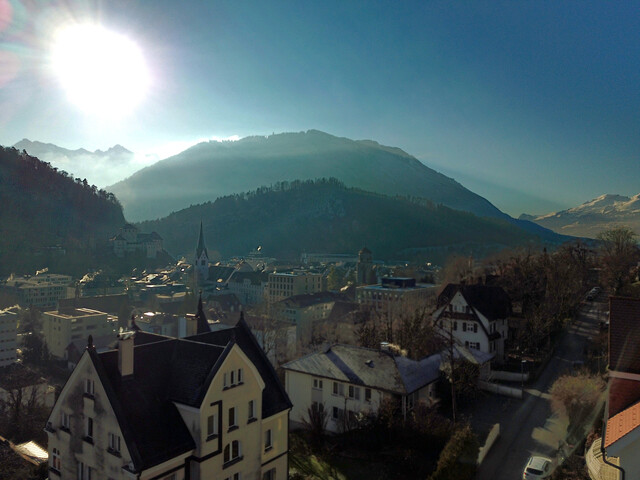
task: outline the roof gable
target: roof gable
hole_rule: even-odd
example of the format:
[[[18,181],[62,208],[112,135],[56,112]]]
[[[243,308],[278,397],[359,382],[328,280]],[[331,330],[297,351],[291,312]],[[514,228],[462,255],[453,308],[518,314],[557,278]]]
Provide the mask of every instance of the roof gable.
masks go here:
[[[461,293],[468,305],[476,309],[489,320],[503,319],[508,317],[511,313],[511,301],[507,294],[501,287],[477,284],[473,285],[448,284],[438,297],[437,307],[441,307],[448,304],[453,298],[457,292]]]

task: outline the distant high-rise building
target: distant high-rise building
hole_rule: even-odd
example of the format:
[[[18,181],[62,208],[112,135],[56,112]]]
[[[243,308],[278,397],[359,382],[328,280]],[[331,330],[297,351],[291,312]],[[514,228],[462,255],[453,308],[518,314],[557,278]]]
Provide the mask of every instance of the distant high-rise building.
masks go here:
[[[17,346],[17,315],[14,311],[8,310],[0,311],[0,368],[15,363],[17,358],[16,350]]]
[[[271,273],[269,276],[267,291],[268,302],[271,304],[295,295],[313,293],[322,291],[322,274],[298,271],[284,273]]]
[[[376,279],[374,275],[372,253],[366,246],[360,250],[356,267],[356,275],[357,285],[364,285],[376,283]]]
[[[195,253],[194,264],[194,269],[196,276],[197,283],[200,285],[209,279],[209,259],[207,250],[205,245],[203,231],[203,226],[201,221],[198,243]]]

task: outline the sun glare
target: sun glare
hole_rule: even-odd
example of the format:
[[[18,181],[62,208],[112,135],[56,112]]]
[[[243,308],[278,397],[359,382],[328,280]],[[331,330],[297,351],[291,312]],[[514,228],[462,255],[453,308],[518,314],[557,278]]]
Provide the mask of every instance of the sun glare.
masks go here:
[[[55,38],[52,51],[52,66],[66,91],[70,101],[88,113],[110,116],[125,114],[133,110],[145,96],[150,82],[149,76],[141,50],[133,41],[124,36],[95,25],[76,25],[59,30]]]

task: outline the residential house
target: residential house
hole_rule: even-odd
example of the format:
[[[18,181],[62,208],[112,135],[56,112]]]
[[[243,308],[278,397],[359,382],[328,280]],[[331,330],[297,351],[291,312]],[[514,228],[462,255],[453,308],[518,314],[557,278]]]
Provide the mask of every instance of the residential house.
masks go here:
[[[448,284],[438,297],[436,310],[433,315],[434,320],[441,329],[444,335],[451,335],[460,345],[494,355],[497,361],[504,362],[505,348],[505,341],[508,337],[508,320],[511,314],[511,302],[507,294],[501,287],[478,284],[472,285]]]
[[[593,479],[640,478],[640,403],[640,299],[617,297],[610,297],[609,354],[609,379],[607,403],[605,409],[605,426],[602,438],[595,442],[586,455],[588,466]]]
[[[235,327],[222,328],[183,339],[170,338],[138,331],[120,334],[117,349],[101,353],[95,351],[90,338],[86,351],[62,390],[47,422],[50,478],[74,478],[149,479],[178,480],[219,478],[234,479],[284,480],[288,478],[288,419],[291,403],[273,368],[264,355],[242,317]]]
[[[323,409],[329,417],[326,428],[329,432],[341,432],[350,426],[359,413],[376,413],[384,401],[399,401],[404,416],[418,404],[431,405],[436,402],[435,385],[440,376],[441,355],[437,354],[418,361],[412,360],[385,350],[379,350],[347,345],[333,345],[325,351],[311,354],[283,365],[286,389],[293,403],[291,419],[297,422],[304,422],[308,417],[308,410],[312,408]]]

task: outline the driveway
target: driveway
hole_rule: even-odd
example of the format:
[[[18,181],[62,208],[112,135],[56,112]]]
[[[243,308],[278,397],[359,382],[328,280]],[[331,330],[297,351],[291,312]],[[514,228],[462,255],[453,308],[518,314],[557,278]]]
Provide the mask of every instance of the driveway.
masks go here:
[[[496,442],[480,467],[477,478],[481,480],[493,480],[521,478],[523,468],[529,456],[536,454],[555,458],[560,443],[565,437],[568,422],[566,418],[552,414],[549,399],[549,390],[554,381],[563,374],[573,372],[573,362],[584,360],[584,349],[592,336],[598,333],[601,312],[607,311],[608,307],[604,302],[589,302],[584,304],[577,320],[563,335],[554,355],[543,372],[534,384],[526,387],[524,399],[513,399],[487,394],[477,404],[470,419],[474,430],[483,436],[494,423],[501,423],[501,436]]]

